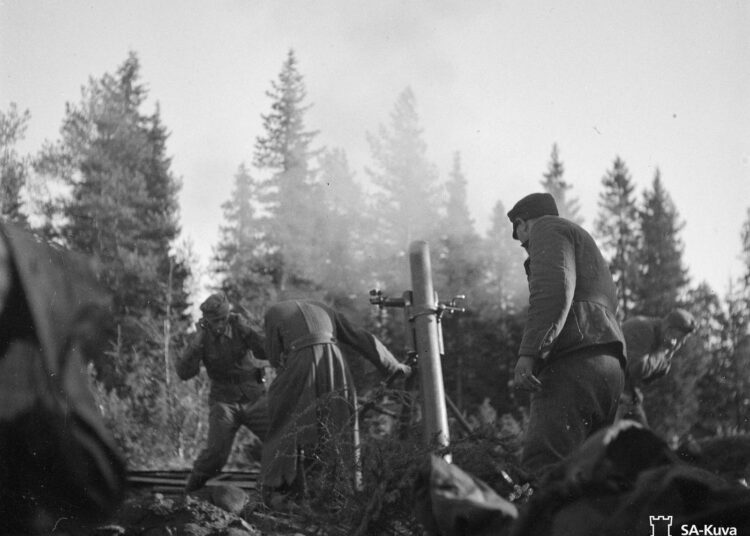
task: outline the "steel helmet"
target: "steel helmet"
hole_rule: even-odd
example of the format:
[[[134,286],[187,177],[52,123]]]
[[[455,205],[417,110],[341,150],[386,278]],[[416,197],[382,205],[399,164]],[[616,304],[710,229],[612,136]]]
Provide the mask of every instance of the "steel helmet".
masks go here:
[[[692,314],[685,310],[680,308],[676,308],[665,317],[666,325],[684,332],[689,333],[695,329],[696,323]]]

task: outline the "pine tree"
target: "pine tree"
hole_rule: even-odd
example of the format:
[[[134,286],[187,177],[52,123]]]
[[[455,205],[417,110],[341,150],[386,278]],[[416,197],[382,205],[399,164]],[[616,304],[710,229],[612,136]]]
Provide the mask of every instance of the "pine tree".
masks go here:
[[[723,435],[750,432],[750,380],[746,372],[750,364],[750,337],[748,333],[748,303],[742,286],[730,288],[724,304],[719,305],[717,295],[709,290],[713,297],[713,303],[708,306],[704,303],[696,302],[694,309],[700,319],[698,332],[690,338],[703,342],[702,352],[707,363],[706,369],[695,369],[690,372],[697,378],[697,392],[691,396],[697,396],[700,401],[700,407],[697,417],[692,421],[695,434]]]
[[[580,211],[579,200],[569,197],[569,192],[573,187],[563,179],[564,171],[564,166],[560,159],[557,144],[553,144],[547,172],[543,174],[544,179],[541,184],[545,190],[553,196],[556,202],[560,216],[564,217],[580,225],[583,224],[583,219],[579,214]]]
[[[306,130],[304,116],[309,107],[305,104],[306,92],[303,76],[299,73],[295,53],[290,49],[277,81],[272,81],[272,89],[266,93],[272,101],[270,114],[262,115],[264,134],[255,140],[254,164],[259,170],[268,172],[272,175],[260,183],[258,197],[268,217],[263,221],[267,252],[267,261],[277,290],[285,290],[288,284],[305,284],[309,276],[305,269],[308,262],[318,251],[316,242],[321,218],[319,202],[322,196],[310,161],[318,154],[310,148],[317,132]]]
[[[397,270],[399,264],[396,260],[404,257],[411,243],[416,240],[431,240],[437,231],[439,214],[439,192],[437,171],[434,165],[427,160],[427,149],[416,108],[416,99],[411,89],[407,88],[399,96],[391,114],[389,127],[381,125],[376,135],[367,133],[375,168],[367,171],[378,190],[375,195],[375,215],[377,223],[375,234],[378,244],[376,255],[388,280],[403,277]]]
[[[525,306],[528,295],[528,289],[527,280],[523,265],[526,256],[523,249],[512,237],[512,226],[507,216],[507,212],[502,202],[498,201],[493,209],[490,229],[488,231],[483,249],[487,252],[488,257],[485,287],[488,304],[487,314],[491,317],[498,318],[513,311],[517,311]]]
[[[143,129],[146,136],[146,151],[142,165],[147,197],[137,209],[145,217],[144,224],[144,231],[139,237],[154,245],[156,251],[166,251],[178,236],[180,231],[178,220],[178,196],[181,185],[180,181],[171,173],[171,158],[166,155],[166,142],[169,135],[161,120],[160,109],[157,103],[156,112],[146,119]]]
[[[0,111],[0,217],[24,226],[28,225],[27,216],[23,210],[22,190],[26,184],[29,173],[30,164],[29,159],[18,154],[16,144],[24,139],[30,116],[30,112],[26,110],[20,114],[15,103],[11,103],[7,113]]]
[[[225,222],[220,228],[221,238],[214,252],[214,272],[219,278],[219,287],[224,290],[232,303],[237,303],[261,317],[260,312],[271,298],[268,291],[271,284],[269,275],[263,263],[262,238],[261,231],[255,209],[257,185],[245,165],[241,163],[234,178],[234,187],[229,200],[222,204],[222,208]]]
[[[610,269],[618,290],[619,309],[618,313],[621,319],[627,318],[632,307],[633,296],[637,285],[637,267],[636,260],[639,248],[639,229],[638,210],[633,195],[634,189],[628,169],[624,161],[616,157],[611,170],[607,171],[602,180],[603,190],[599,196],[599,213],[595,223],[595,233],[604,254],[609,260]]]
[[[642,208],[639,213],[641,242],[638,258],[639,273],[633,313],[654,316],[663,316],[680,303],[681,295],[689,281],[687,272],[682,263],[683,246],[679,234],[684,225],[680,222],[678,213],[669,195],[663,187],[659,171],[657,168],[651,189],[644,192]]]
[[[447,229],[446,233],[457,237],[470,236],[475,234],[474,223],[470,215],[467,198],[467,181],[462,170],[460,153],[456,152],[453,159],[453,166],[449,175],[449,179],[446,185],[447,195],[445,220]]]
[[[747,211],[747,217],[741,228],[741,245],[742,249],[741,254],[741,258],[744,267],[743,280],[743,284],[748,290],[748,299],[750,299],[750,207]]]
[[[487,397],[500,413],[510,412],[517,406],[511,389],[497,389],[497,385],[507,385],[512,376],[523,326],[521,315],[528,295],[527,281],[523,269],[524,251],[512,238],[512,228],[501,201],[494,206],[491,226],[486,236],[468,250],[459,250],[468,257],[464,259],[454,255],[452,261],[456,266],[456,274],[464,274],[455,280],[461,282],[460,292],[467,295],[467,313],[443,319],[446,354],[444,361],[447,388],[456,394],[455,402],[466,411],[474,411]]]
[[[710,405],[710,410],[706,409],[705,419],[713,424],[714,431],[721,433],[750,433],[750,380],[747,371],[750,366],[750,210],[747,211],[747,218],[740,229],[741,257],[744,269],[737,282],[730,288],[726,298],[726,315],[720,331],[720,340],[724,343],[719,351],[713,353],[714,358],[711,362],[711,371],[701,379],[701,386]]]
[[[467,201],[467,181],[462,170],[460,154],[456,151],[446,187],[447,197],[445,204],[445,216],[439,238],[432,251],[434,282],[435,289],[444,301],[458,295],[465,295],[469,304],[474,303],[483,296],[480,282],[484,274],[484,265],[480,238],[474,228]],[[443,321],[444,345],[445,345],[444,378],[448,386],[453,385],[456,394],[454,401],[459,408],[464,407],[464,371],[474,365],[472,357],[476,353],[470,350],[474,340],[467,326],[470,321],[464,314],[446,316]]]
[[[480,238],[474,228],[474,223],[470,215],[467,202],[467,182],[462,170],[460,154],[456,153],[446,186],[445,216],[439,220],[439,240],[434,244],[432,252],[435,260],[436,287],[441,287],[449,294],[465,294],[482,271],[480,260]]]
[[[345,152],[339,148],[324,151],[320,160],[320,172],[322,195],[322,211],[326,216],[322,220],[320,240],[322,245],[320,253],[315,263],[318,273],[316,278],[332,297],[357,295],[367,291],[375,278],[367,256],[370,246],[370,227],[369,214],[361,208],[365,206],[365,198],[361,185],[356,182]]]
[[[136,53],[131,53],[115,74],[105,74],[99,79],[91,79],[83,89],[80,104],[67,104],[59,142],[44,153],[39,168],[57,176],[67,183],[70,193],[59,208],[65,219],[58,231],[68,247],[98,257],[101,262],[103,283],[113,294],[114,312],[118,330],[115,357],[96,364],[108,386],[128,390],[127,375],[145,366],[153,380],[167,373],[161,357],[170,362],[167,354],[173,346],[165,338],[179,337],[188,321],[185,283],[190,269],[170,250],[179,231],[177,216],[179,183],[169,170],[170,160],[166,154],[167,132],[161,122],[158,108],[149,116],[140,111],[148,95],[140,79],[140,66]]]

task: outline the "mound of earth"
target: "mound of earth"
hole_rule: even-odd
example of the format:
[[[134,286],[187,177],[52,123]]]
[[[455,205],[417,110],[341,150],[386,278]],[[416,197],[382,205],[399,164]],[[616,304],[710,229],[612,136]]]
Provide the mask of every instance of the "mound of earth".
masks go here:
[[[132,491],[109,522],[83,532],[75,531],[76,536],[295,536],[307,533],[305,520],[291,512],[272,511],[263,505],[257,493],[245,491],[234,486],[210,486],[189,495],[156,493],[144,490]]]

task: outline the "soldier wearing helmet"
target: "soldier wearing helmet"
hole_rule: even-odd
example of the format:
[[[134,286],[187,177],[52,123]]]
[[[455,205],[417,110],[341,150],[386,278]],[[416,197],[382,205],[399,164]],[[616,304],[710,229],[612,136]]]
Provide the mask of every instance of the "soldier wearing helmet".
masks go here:
[[[617,419],[626,418],[638,421],[647,426],[648,422],[643,408],[641,387],[667,374],[671,368],[672,358],[682,345],[690,333],[694,331],[696,324],[694,317],[684,309],[676,308],[662,318],[641,316],[632,317],[623,323],[622,328],[625,337],[628,360],[625,389],[621,397],[617,415]]]

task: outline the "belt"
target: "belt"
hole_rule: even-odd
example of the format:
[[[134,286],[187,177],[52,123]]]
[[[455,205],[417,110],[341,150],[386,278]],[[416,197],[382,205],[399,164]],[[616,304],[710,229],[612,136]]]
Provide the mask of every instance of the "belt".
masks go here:
[[[295,352],[310,346],[318,344],[327,344],[336,343],[336,340],[331,332],[314,332],[295,339],[289,346],[289,352]]]
[[[241,385],[248,383],[255,383],[254,376],[252,375],[243,375],[242,376],[217,379],[212,379],[212,382],[227,386],[232,385],[232,386]]]

